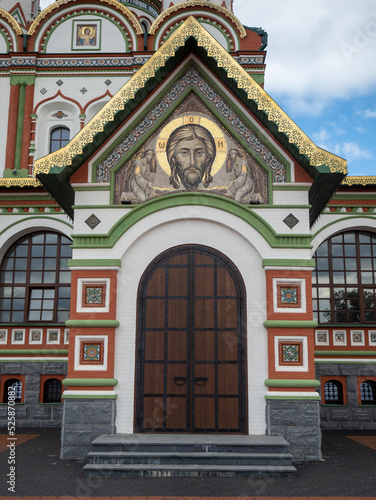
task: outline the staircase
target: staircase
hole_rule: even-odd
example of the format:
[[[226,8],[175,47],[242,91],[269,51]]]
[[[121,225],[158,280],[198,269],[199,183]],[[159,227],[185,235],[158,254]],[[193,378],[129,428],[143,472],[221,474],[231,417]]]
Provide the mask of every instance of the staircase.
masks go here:
[[[289,452],[289,443],[279,436],[214,435],[152,434],[114,434],[112,435],[101,435],[92,442],[92,449],[87,456],[88,463],[84,467],[86,476],[138,476],[161,477],[177,476],[184,477],[192,476],[203,477],[266,476],[281,476],[294,474],[296,470],[292,463],[292,456]]]

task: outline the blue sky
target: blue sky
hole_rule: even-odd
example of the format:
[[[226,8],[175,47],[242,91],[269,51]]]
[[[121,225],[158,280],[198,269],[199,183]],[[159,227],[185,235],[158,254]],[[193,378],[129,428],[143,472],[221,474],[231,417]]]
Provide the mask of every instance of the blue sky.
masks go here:
[[[265,89],[306,134],[319,146],[348,160],[349,175],[376,175],[376,0],[274,0],[264,0],[260,3],[253,0],[234,0],[234,13],[245,26],[261,27],[268,32],[269,40],[267,49]],[[41,8],[51,4],[54,0],[41,0]]]

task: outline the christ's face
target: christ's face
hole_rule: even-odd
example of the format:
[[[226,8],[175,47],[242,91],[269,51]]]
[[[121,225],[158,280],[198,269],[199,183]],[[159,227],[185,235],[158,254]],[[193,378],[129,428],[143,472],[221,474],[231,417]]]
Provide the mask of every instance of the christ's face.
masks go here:
[[[202,180],[204,175],[207,157],[207,152],[205,144],[201,139],[196,138],[191,140],[181,140],[178,144],[175,151],[176,171],[182,183],[187,190],[196,190]]]

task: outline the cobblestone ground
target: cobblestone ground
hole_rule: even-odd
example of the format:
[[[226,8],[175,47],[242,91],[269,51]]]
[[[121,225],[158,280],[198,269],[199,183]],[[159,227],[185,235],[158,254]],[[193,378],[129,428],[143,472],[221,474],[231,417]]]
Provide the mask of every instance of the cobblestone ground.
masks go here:
[[[134,500],[175,500],[179,499],[190,500],[195,497],[225,500],[232,498],[245,497],[259,500],[268,498],[277,499],[315,499],[324,497],[333,500],[340,498],[361,498],[376,499],[376,464],[375,433],[368,431],[327,431],[323,432],[323,461],[296,463],[297,472],[294,476],[279,478],[111,478],[96,477],[87,479],[83,472],[83,462],[59,459],[60,433],[59,429],[44,429],[36,436],[38,429],[18,429],[18,436],[33,435],[30,440],[23,437],[15,450],[16,470],[16,484],[15,493],[8,491],[8,481],[10,450],[4,444],[4,437],[0,439],[0,494],[13,499],[23,497],[32,500],[50,500],[82,497],[86,499],[138,497]]]

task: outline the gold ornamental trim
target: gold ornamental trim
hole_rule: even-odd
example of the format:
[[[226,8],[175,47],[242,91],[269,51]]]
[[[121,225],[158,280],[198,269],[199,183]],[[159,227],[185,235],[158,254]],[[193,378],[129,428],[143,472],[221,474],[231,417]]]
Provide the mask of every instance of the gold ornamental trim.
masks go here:
[[[369,186],[375,187],[376,185],[376,176],[348,176],[343,180],[341,184],[347,186],[351,187],[356,185]]]
[[[43,187],[41,183],[38,179],[34,178],[1,178],[0,181],[0,188],[3,187],[9,188],[16,187]]]
[[[179,10],[190,9],[197,7],[207,7],[211,9],[215,9],[225,16],[229,18],[236,26],[239,32],[241,38],[246,38],[246,32],[244,27],[236,16],[226,8],[210,2],[201,0],[193,0],[187,2],[181,3],[170,7],[158,16],[153,23],[149,31],[149,34],[154,35],[157,31],[159,27],[164,21],[167,18],[173,13]]]
[[[218,67],[222,67],[227,73],[228,77],[234,79],[238,87],[246,92],[248,99],[253,100],[260,110],[264,111],[267,115],[269,120],[274,122],[277,126],[279,131],[286,134],[290,143],[294,143],[302,154],[308,158],[312,166],[327,166],[331,172],[338,172],[347,173],[347,162],[343,159],[317,147],[276,103],[206,30],[194,17],[190,16],[137,72],[92,119],[66,146],[55,152],[36,161],[34,170],[36,174],[41,173],[47,173],[54,167],[63,167],[71,164],[74,157],[81,154],[85,145],[92,143],[95,135],[103,131],[106,124],[114,119],[117,112],[124,109],[127,102],[133,99],[139,89],[144,88],[147,81],[154,76],[159,69],[164,66],[167,60],[175,55],[176,51],[183,46],[189,37],[195,37],[198,45],[206,50],[208,55],[216,60]]]
[[[116,0],[99,0],[100,2],[105,3],[116,8],[116,10],[120,11],[126,16],[133,26],[137,35],[144,34],[141,26],[135,15],[126,7]],[[72,0],[57,0],[57,1],[45,8],[37,17],[33,22],[28,32],[28,35],[31,36],[35,33],[36,29],[43,20],[53,11],[57,9],[61,6],[68,3],[73,3]]]
[[[22,35],[22,30],[20,26],[13,16],[8,13],[8,12],[1,8],[0,9],[0,17],[4,18],[12,27],[17,35]]]

